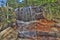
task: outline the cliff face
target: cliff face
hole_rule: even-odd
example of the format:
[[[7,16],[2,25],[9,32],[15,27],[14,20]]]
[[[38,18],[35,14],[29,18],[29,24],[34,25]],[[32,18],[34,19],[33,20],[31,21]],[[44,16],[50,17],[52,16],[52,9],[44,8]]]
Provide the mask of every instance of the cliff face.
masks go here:
[[[42,12],[41,14],[42,8],[37,7],[27,6],[28,7],[19,8],[15,9],[16,15],[17,20],[24,21],[29,22],[27,21],[31,21],[41,18],[43,18],[42,14],[43,16]]]
[[[40,40],[41,39],[41,40],[58,40],[58,38],[57,37],[60,37],[60,35],[58,36],[60,30],[59,29],[60,29],[60,26],[56,25],[57,24],[57,21],[54,20],[49,20],[50,19],[50,15],[52,19],[54,19],[54,18],[52,18],[52,14],[51,13],[53,12],[50,13],[51,10],[49,10],[50,8],[47,3],[47,5],[42,5],[41,7],[31,7],[31,6],[28,6],[28,7],[23,7],[24,8],[18,9],[18,11],[16,10],[16,13],[17,15],[16,15],[17,17],[16,18],[17,18],[16,22],[17,22],[17,25],[18,25],[17,29],[19,33],[19,37],[21,38],[22,37],[22,38],[30,38],[34,40],[36,39],[37,40],[37,39]],[[47,6],[48,8],[45,7]],[[50,6],[51,6],[52,4]],[[42,8],[42,7],[44,7]],[[47,18],[48,17],[48,19]],[[49,9],[48,8],[49,8]],[[50,14],[51,14],[51,15]],[[46,15],[47,15],[47,16]]]
[[[43,40],[46,39],[44,40],[49,40],[47,39],[52,40],[56,40],[54,39],[58,40],[58,38],[59,36],[60,38],[60,34],[58,37],[58,33],[59,35],[59,28],[55,26],[56,24],[56,22],[47,20],[48,19],[39,19],[41,20],[37,20],[28,24],[24,24],[26,25],[22,24],[22,27],[21,25],[18,27],[16,28],[18,28],[19,36],[20,37],[28,38],[36,40],[35,39],[41,40],[39,39]],[[56,35],[55,36],[55,34],[56,34]]]
[[[35,30],[37,30],[37,31],[46,31],[46,32],[49,32],[51,28],[53,27],[53,25],[55,25],[55,22],[44,19],[36,20],[36,22],[30,24],[30,26],[29,27],[34,29],[35,28]],[[32,26],[31,25],[32,25]],[[30,27],[31,26],[31,27]]]

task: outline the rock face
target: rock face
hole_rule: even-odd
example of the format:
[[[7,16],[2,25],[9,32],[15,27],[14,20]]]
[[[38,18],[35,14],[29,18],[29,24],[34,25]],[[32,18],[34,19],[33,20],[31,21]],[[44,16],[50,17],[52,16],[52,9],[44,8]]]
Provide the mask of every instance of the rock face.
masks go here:
[[[44,40],[59,40],[56,38],[59,37],[60,37],[60,35],[58,36],[58,33],[56,32],[59,32],[58,28],[57,28],[53,25],[57,24],[53,21],[51,21],[44,19],[39,19],[41,20],[37,20],[33,22],[26,24],[26,22],[24,23],[23,21],[22,24],[20,23],[17,24],[21,24],[18,28],[17,26],[18,30],[20,39],[21,38],[31,38],[31,40],[33,39],[34,40],[41,40],[39,39]],[[56,29],[56,30],[55,31],[55,29]]]
[[[26,7],[19,9],[16,10],[16,14],[17,18],[16,16],[17,21],[16,19],[17,26],[18,24],[17,30],[19,34],[18,34],[20,38],[27,38],[26,40],[28,39],[29,40],[30,37],[30,40],[58,40],[56,37],[57,33],[58,34],[57,32],[59,32],[58,28],[55,28],[54,24],[55,26],[56,22],[45,19],[41,11],[43,10],[39,7],[36,7],[34,8],[30,6],[28,7]],[[25,39],[21,39],[23,40]],[[56,29],[56,30],[55,31],[55,29]],[[56,32],[56,35],[55,34]],[[59,37],[60,37],[60,36],[59,35]]]
[[[20,8],[16,8],[15,11],[16,15],[16,19],[22,21],[26,21],[24,22],[36,20],[36,18],[44,18],[43,17],[41,12],[42,10],[42,8],[38,7],[27,6],[27,7]],[[36,17],[36,16],[37,16],[38,17]],[[40,17],[40,16],[41,16],[42,17]]]

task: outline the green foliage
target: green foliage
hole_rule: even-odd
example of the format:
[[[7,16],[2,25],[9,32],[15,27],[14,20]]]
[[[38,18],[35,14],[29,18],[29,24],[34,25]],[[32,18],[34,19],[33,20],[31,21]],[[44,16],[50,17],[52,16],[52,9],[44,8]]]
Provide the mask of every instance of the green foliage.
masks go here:
[[[43,11],[47,11],[45,12],[44,13],[45,17],[48,19],[52,20],[56,18],[60,18],[59,14],[60,16],[60,7],[59,3],[52,3],[48,4],[47,6],[45,6]]]
[[[21,4],[17,3],[17,0],[8,0],[8,5],[14,8],[19,7],[17,6],[22,7],[29,5],[33,5],[37,6],[38,4],[38,6],[43,4],[47,3],[47,4],[52,2],[56,2],[56,0],[24,0],[23,3],[19,3]]]
[[[8,6],[7,7],[3,7],[0,9],[1,11],[0,11],[0,26],[2,26],[2,29],[3,27],[7,27],[8,24],[12,22],[16,22],[11,20],[15,20],[15,17],[13,12],[13,9],[10,9]],[[13,17],[14,16],[14,17]]]

